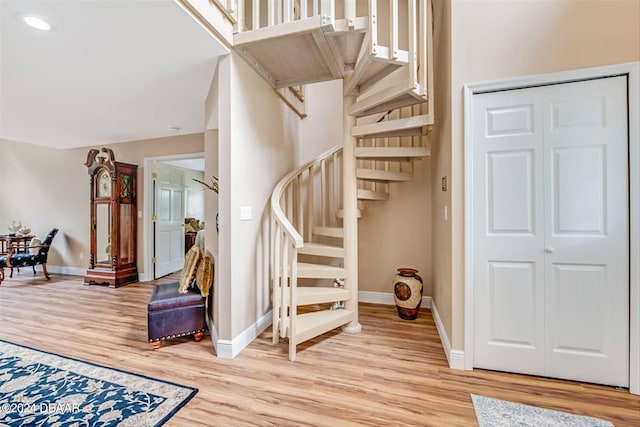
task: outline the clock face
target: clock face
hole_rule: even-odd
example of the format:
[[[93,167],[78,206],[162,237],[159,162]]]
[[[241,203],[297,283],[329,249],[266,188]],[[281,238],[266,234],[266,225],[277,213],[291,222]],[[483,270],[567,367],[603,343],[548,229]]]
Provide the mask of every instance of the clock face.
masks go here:
[[[97,197],[111,197],[111,176],[107,171],[103,171],[99,173],[97,181],[98,186],[97,191]]]

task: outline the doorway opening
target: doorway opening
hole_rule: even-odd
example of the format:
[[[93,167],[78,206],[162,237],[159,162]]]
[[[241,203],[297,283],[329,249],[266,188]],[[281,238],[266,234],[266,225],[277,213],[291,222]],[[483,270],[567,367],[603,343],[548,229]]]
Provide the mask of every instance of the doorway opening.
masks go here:
[[[140,281],[150,281],[181,269],[183,264],[185,243],[192,235],[185,236],[185,231],[195,231],[191,225],[188,229],[185,219],[197,220],[200,225],[204,223],[205,208],[203,186],[192,179],[194,178],[202,180],[204,173],[204,152],[144,158],[144,167],[143,236],[143,257],[144,273],[140,275]],[[159,261],[163,264],[160,268],[156,265]],[[160,168],[163,172],[157,173]]]

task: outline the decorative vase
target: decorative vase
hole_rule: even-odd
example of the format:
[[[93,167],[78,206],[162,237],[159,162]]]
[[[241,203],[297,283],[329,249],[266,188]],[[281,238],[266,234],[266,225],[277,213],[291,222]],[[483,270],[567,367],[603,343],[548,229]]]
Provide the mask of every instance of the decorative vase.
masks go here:
[[[406,320],[415,320],[418,315],[422,299],[423,289],[423,282],[421,277],[417,274],[418,270],[410,268],[399,268],[398,273],[394,275],[393,279],[394,287],[394,299],[399,317]]]

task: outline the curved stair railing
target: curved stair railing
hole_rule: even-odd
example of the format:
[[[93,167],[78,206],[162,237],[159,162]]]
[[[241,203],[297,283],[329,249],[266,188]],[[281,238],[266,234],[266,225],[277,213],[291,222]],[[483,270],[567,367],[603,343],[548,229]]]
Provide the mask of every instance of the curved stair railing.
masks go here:
[[[344,279],[344,269],[330,262],[320,263],[301,262],[303,256],[332,259],[340,256],[343,249],[341,243],[336,243],[341,237],[342,230],[332,212],[336,212],[341,205],[341,168],[342,147],[335,147],[322,154],[316,159],[304,164],[288,174],[276,185],[271,197],[271,260],[273,335],[274,344],[281,338],[289,338],[289,359],[295,360],[295,348],[297,344],[350,321],[352,314],[345,309],[331,310],[326,307],[300,314],[297,309],[300,305],[339,303],[349,298],[348,290],[329,286],[299,286],[299,279],[312,279],[316,282],[323,279]],[[324,238],[324,243],[319,243]]]

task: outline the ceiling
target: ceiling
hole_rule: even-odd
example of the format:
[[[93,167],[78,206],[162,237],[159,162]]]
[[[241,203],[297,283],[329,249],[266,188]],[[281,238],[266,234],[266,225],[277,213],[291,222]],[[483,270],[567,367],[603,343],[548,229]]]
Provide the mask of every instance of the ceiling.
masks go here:
[[[0,138],[58,148],[80,147],[195,133],[204,131],[204,105],[219,56],[226,53],[226,49],[173,0],[86,0],[0,1]],[[29,27],[15,16],[21,12],[37,15],[50,23],[54,30],[46,32]],[[178,131],[168,129],[178,127]]]

